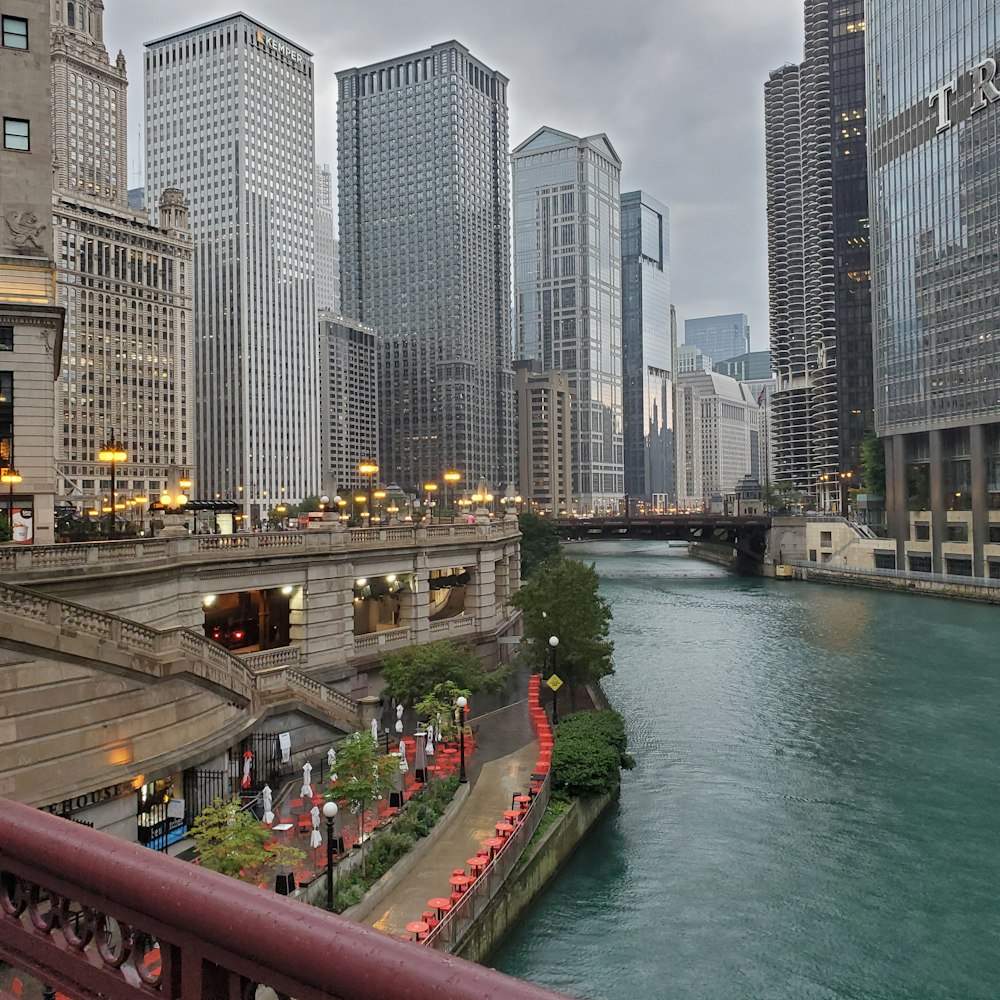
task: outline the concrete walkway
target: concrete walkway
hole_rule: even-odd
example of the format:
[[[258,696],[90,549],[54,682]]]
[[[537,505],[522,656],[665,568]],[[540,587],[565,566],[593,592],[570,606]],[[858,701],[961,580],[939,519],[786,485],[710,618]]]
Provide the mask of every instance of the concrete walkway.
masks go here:
[[[483,839],[495,835],[495,824],[503,819],[503,811],[510,808],[513,794],[527,791],[538,754],[538,749],[530,723],[527,702],[523,701],[486,716],[477,722],[477,749],[473,755],[470,778],[472,786],[468,799],[448,828],[438,837],[431,831],[432,843],[418,865],[394,887],[390,899],[363,922],[393,935],[403,933],[408,922],[419,919],[430,898],[450,895],[449,877],[481,848]]]

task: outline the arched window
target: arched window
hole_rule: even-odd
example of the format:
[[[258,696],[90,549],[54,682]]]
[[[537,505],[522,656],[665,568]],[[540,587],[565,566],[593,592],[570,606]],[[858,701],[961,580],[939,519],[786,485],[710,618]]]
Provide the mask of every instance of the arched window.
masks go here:
[[[67,23],[69,27],[75,27],[75,6],[72,0],[67,3]]]

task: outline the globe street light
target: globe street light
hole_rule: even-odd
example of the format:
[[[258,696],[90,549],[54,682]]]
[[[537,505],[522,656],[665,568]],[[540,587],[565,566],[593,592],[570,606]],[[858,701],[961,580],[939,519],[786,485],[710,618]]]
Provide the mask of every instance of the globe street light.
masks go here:
[[[334,822],[339,810],[336,802],[326,801],[322,808],[322,812],[327,822],[326,855],[327,866],[326,879],[326,910],[333,912],[333,872]]]
[[[426,494],[426,499],[425,504],[427,512],[426,521],[430,524],[433,504],[433,498],[438,488],[437,482],[426,482],[423,487]]]
[[[379,471],[378,465],[369,459],[367,459],[359,463],[358,470],[359,475],[367,478],[366,495],[366,508],[370,515],[371,507],[370,497],[372,490],[373,480]]]
[[[115,437],[113,429],[110,438],[101,448],[98,457],[101,462],[110,463],[111,469],[111,518],[110,537],[114,538],[116,534],[116,515],[115,511],[116,499],[116,469],[117,463],[126,461],[128,456],[123,443]]]
[[[453,469],[451,469],[444,472],[442,477],[447,484],[446,489],[445,504],[446,502],[454,517],[455,495],[455,490],[457,485],[462,479],[461,473]]]
[[[459,696],[456,700],[459,718],[460,765],[459,783],[467,783],[467,779],[465,765],[465,754],[464,737],[466,710],[468,702],[464,696]]]
[[[557,657],[557,650],[560,641],[557,635],[551,635],[549,639],[551,668],[553,677],[556,673]],[[553,726],[557,725],[558,721],[557,699],[558,695],[557,690],[553,690]]]

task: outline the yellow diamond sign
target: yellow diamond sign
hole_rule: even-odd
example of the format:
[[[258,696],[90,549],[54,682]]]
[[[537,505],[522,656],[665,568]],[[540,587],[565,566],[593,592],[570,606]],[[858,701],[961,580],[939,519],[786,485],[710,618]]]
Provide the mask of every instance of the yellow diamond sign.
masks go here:
[[[554,674],[545,681],[547,685],[554,693],[565,683],[558,675]]]

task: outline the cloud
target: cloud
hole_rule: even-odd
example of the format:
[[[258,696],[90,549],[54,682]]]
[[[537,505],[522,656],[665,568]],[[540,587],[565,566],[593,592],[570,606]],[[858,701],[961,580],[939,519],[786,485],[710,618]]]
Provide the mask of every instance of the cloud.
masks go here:
[[[317,160],[335,164],[336,102],[335,72],[456,38],[485,63],[509,76],[512,147],[544,123],[575,134],[606,132],[623,160],[622,190],[644,189],[671,208],[673,296],[680,319],[715,313],[748,312],[754,332],[754,348],[766,347],[767,313],[763,85],[771,68],[802,58],[802,0],[541,0],[509,0],[504,5],[448,0],[384,0],[377,4],[332,4],[327,0],[260,0],[245,12],[315,52]],[[138,124],[142,117],[142,42],[234,12],[232,6],[219,0],[174,0],[168,6],[133,0],[105,0],[105,36],[112,58],[121,47],[130,66],[130,161],[138,161]]]

